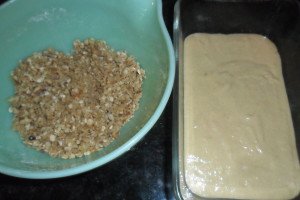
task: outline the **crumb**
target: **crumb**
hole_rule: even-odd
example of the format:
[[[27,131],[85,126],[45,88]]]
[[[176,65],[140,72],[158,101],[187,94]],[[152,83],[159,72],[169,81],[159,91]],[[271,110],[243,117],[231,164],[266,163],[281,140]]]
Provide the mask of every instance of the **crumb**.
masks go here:
[[[74,43],[74,55],[69,55],[50,49],[32,55],[20,62],[19,66],[11,73],[15,84],[15,95],[11,98],[9,112],[14,113],[13,128],[20,133],[25,143],[54,157],[69,158],[80,157],[99,150],[111,143],[119,134],[120,129],[132,116],[137,107],[142,94],[142,82],[145,73],[133,57],[129,56],[124,52],[114,52],[105,42],[92,39],[88,39],[82,42],[77,39]]]

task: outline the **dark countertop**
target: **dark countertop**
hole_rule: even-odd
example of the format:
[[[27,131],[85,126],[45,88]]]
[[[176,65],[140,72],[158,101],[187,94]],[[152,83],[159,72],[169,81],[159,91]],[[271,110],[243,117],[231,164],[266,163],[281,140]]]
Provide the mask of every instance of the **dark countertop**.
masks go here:
[[[58,199],[70,200],[77,199],[86,199],[97,200],[101,199],[110,200],[126,199],[143,200],[164,200],[175,199],[172,191],[171,174],[172,153],[171,150],[171,126],[172,104],[172,97],[171,97],[162,115],[155,125],[141,141],[129,151],[115,160],[103,166],[82,174],[65,178],[54,179],[50,180],[32,180],[15,178],[0,174],[0,200],[20,199],[24,200],[29,199],[47,200]],[[172,35],[173,11],[175,0],[162,0],[164,17],[170,35]],[[6,1],[0,0],[0,4]]]

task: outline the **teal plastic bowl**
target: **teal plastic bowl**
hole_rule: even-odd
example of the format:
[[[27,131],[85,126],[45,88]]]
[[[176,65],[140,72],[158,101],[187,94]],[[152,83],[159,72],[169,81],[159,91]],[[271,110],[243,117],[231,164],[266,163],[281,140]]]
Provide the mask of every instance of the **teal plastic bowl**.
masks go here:
[[[141,139],[155,123],[161,114],[168,100],[172,89],[175,71],[174,62],[174,54],[172,44],[162,18],[162,3],[158,0],[111,0],[107,1],[99,0],[84,1],[80,0],[11,0],[0,7],[0,89],[0,172],[12,176],[37,179],[62,177],[76,174],[87,171],[100,166],[116,158],[127,151]],[[116,50],[125,50],[130,54],[135,56],[147,74],[143,84],[143,95],[140,101],[140,106],[133,117],[121,130],[120,136],[112,143],[104,149],[85,157],[67,160],[51,157],[47,154],[28,147],[22,141],[18,133],[12,130],[12,114],[8,112],[9,105],[8,100],[14,93],[13,83],[10,77],[11,71],[17,66],[19,61],[35,52],[52,47],[70,54],[72,47],[72,42],[76,39],[85,39],[91,37],[104,40]]]

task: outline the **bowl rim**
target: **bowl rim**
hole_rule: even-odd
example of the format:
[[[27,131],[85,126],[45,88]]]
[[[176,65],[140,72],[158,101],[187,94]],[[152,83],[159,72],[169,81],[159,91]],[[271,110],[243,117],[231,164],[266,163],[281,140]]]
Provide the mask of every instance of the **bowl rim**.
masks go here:
[[[175,60],[174,51],[171,39],[164,22],[162,12],[162,0],[156,0],[156,13],[160,28],[166,44],[168,53],[169,64],[168,69],[169,69],[168,76],[167,84],[161,100],[150,119],[146,123],[139,131],[124,144],[108,154],[96,160],[83,164],[79,166],[69,168],[55,171],[29,171],[16,169],[0,165],[0,173],[16,177],[34,179],[48,179],[64,177],[70,176],[86,172],[93,169],[101,166],[111,161],[120,156],[129,150],[144,137],[153,126],[159,118],[163,111],[167,103],[172,91],[174,81],[175,73]],[[16,0],[10,0],[0,6],[2,7],[14,2]]]

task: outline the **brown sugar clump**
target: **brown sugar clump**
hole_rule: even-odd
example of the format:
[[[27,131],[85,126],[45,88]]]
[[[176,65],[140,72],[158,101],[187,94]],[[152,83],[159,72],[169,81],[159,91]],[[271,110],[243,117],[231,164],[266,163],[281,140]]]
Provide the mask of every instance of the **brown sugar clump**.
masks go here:
[[[83,42],[76,40],[74,44],[74,53],[69,55],[50,49],[32,55],[20,62],[19,66],[11,73],[15,84],[15,96],[10,99],[11,106],[10,110],[14,115],[13,127],[20,133],[25,143],[39,150],[46,152],[52,156],[64,158],[71,158],[80,157],[101,149],[111,143],[118,135],[121,127],[132,117],[134,112],[138,107],[138,102],[142,94],[142,83],[144,76],[144,72],[134,58],[123,52],[114,52],[105,42],[89,39]]]

